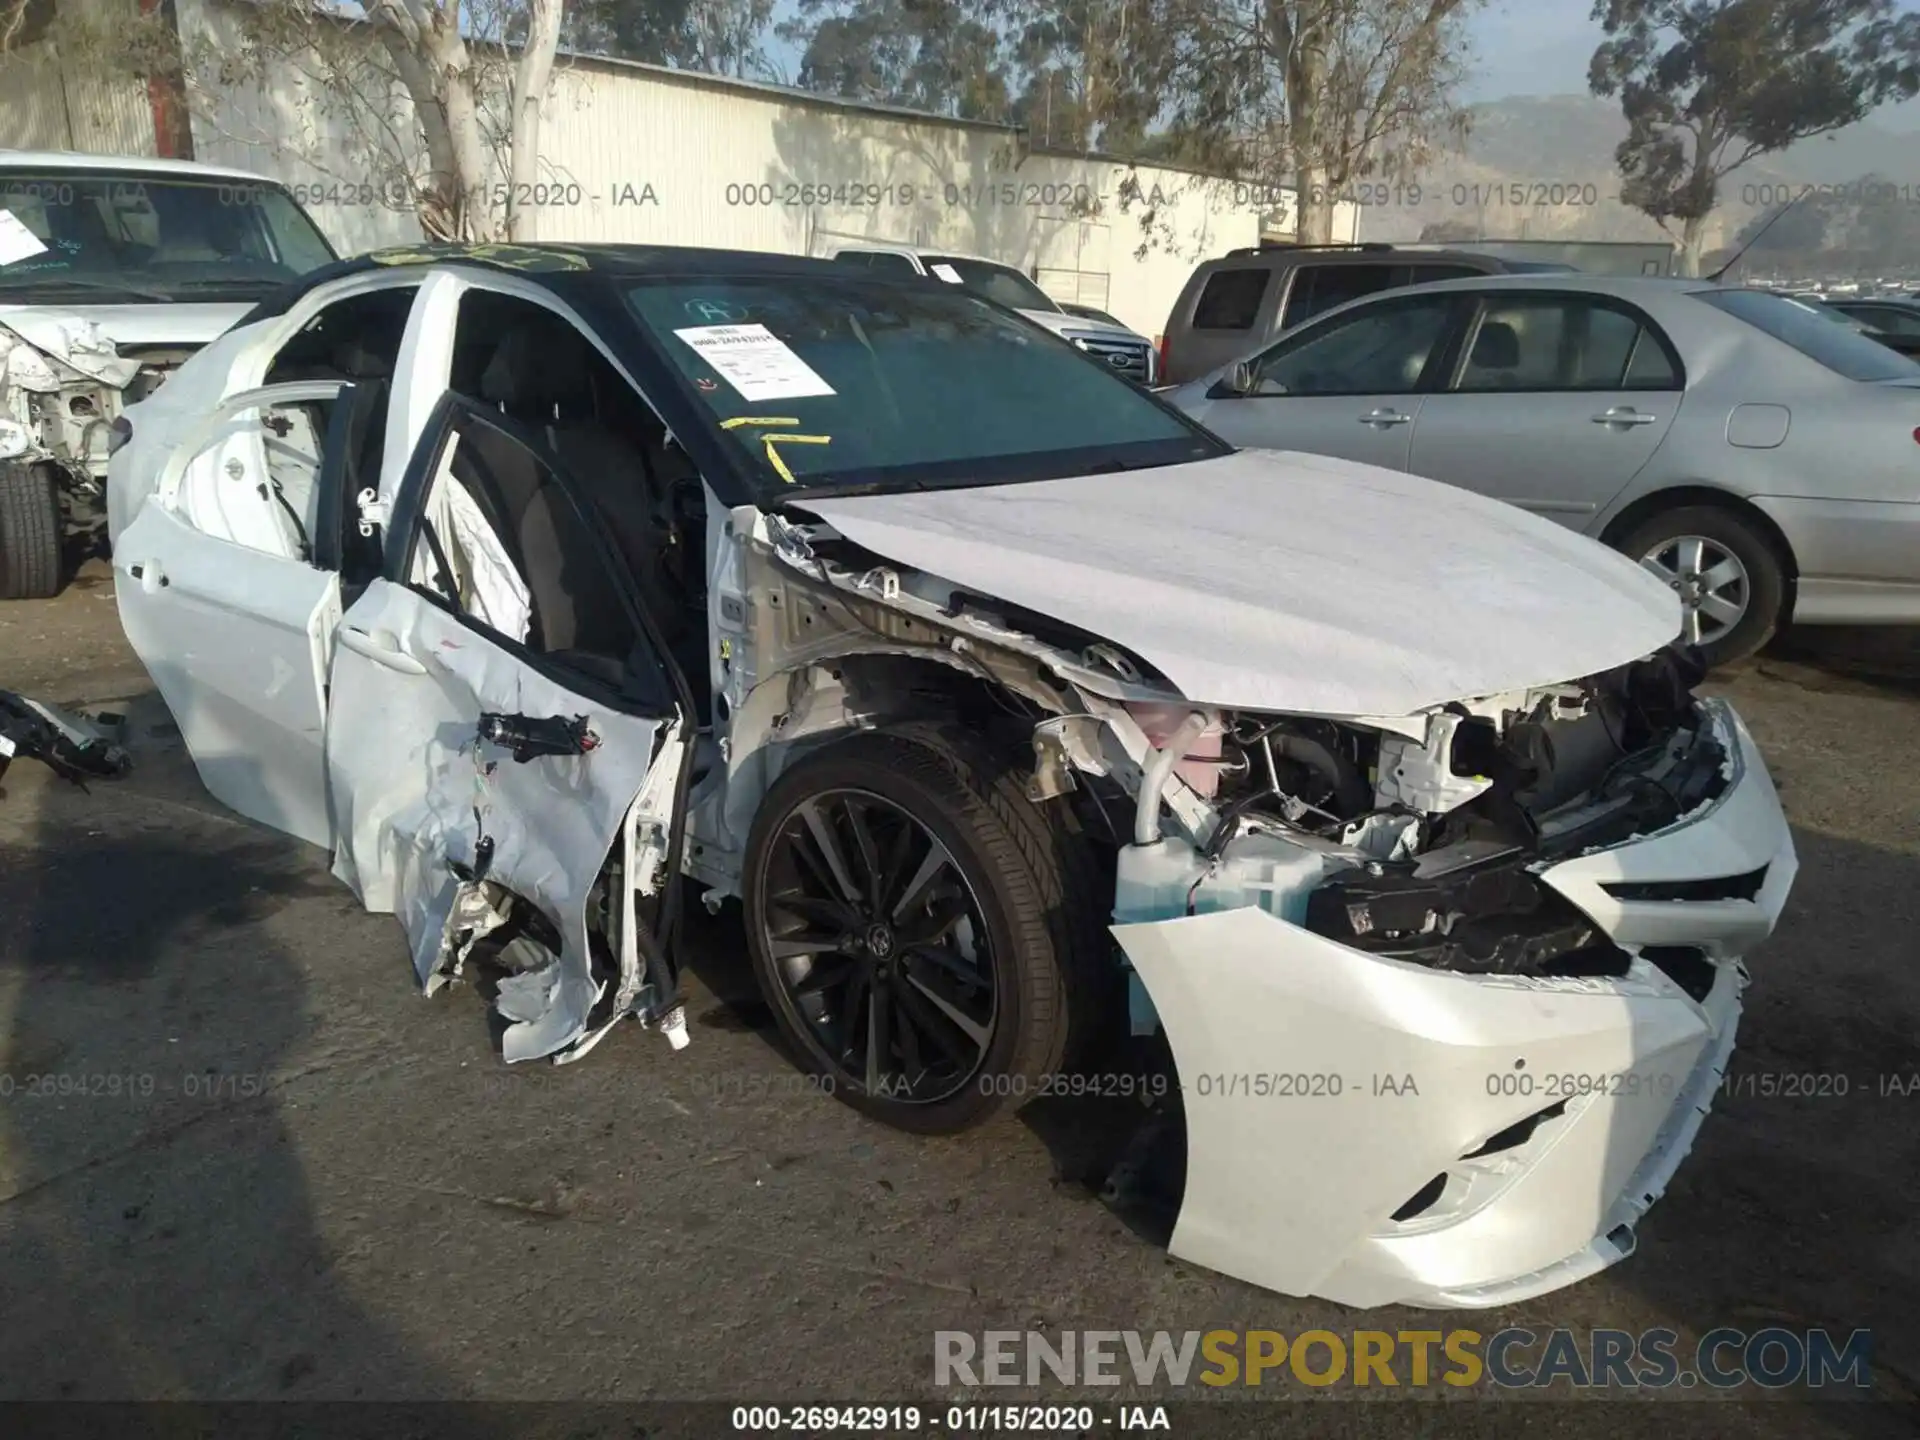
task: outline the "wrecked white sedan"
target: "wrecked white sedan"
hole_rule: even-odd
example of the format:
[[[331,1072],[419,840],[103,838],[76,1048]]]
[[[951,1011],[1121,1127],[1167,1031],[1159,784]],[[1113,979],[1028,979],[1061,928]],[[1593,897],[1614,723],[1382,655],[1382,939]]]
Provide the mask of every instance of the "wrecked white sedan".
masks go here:
[[[1241,453],[1050,334],[958,288],[892,281],[821,262],[718,251],[593,248],[392,251],[328,268],[254,313],[130,414],[110,485],[120,612],[215,797],[324,848],[369,908],[398,914],[426,990],[470,979],[503,1014],[505,1059],[575,1061],[629,1016],[685,1044],[672,939],[682,896],[741,903],[757,978],[799,1063],[875,1119],[920,1132],[952,1132],[1078,1075],[1098,1091],[1130,1034],[1165,1056],[1184,1148],[1173,1253],[1266,1286],[1358,1304],[1495,1305],[1549,1291],[1618,1261],[1695,1136],[1732,1048],[1747,951],[1773,929],[1797,859],[1765,766],[1732,710],[1695,696],[1675,595],[1628,560],[1548,522],[1449,486],[1315,456]]]

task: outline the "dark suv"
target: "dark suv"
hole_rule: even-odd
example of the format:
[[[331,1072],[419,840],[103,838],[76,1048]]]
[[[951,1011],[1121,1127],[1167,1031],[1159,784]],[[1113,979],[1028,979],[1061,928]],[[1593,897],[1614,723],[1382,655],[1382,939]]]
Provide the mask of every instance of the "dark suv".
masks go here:
[[[1160,338],[1160,384],[1180,384],[1242,357],[1271,337],[1333,307],[1377,291],[1426,282],[1549,267],[1464,251],[1402,248],[1382,243],[1338,246],[1246,248],[1200,264],[1183,287]]]

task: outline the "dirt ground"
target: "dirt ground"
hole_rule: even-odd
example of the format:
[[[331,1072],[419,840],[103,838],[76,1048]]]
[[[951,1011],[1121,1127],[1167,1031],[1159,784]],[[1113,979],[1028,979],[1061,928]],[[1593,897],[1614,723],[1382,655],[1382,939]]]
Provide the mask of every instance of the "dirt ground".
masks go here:
[[[0,1399],[934,1400],[932,1333],[943,1329],[1453,1328],[1462,1317],[1402,1311],[1363,1314],[1257,1290],[1168,1258],[1102,1206],[1076,1173],[1077,1116],[1039,1107],[957,1140],[914,1140],[807,1092],[772,1045],[726,924],[705,935],[687,1051],[629,1026],[576,1066],[504,1068],[491,1052],[482,1004],[468,991],[421,999],[395,921],[361,912],[319,853],[233,817],[204,794],[119,631],[107,575],[97,571],[54,603],[0,606],[0,685],[61,703],[125,700],[139,770],[84,794],[16,765],[0,794],[0,1076],[12,1078],[0,1119]],[[1908,1435],[1920,1394],[1919,1094],[1882,1093],[1879,1078],[1920,1072],[1920,636],[1805,636],[1722,681],[1764,747],[1794,824],[1803,871],[1778,935],[1758,953],[1735,1073],[1847,1075],[1846,1096],[1784,1097],[1738,1086],[1725,1094],[1627,1263],[1539,1301],[1469,1318],[1475,1329],[1671,1326],[1690,1338],[1717,1326],[1873,1329],[1875,1393],[1908,1406],[1818,1403],[1803,1390],[1720,1414],[1702,1433],[1802,1436]],[[1642,1405],[1528,1405],[1529,1434],[1677,1432],[1707,1408],[1676,1396]],[[1484,1434],[1489,1412],[1475,1391],[1375,1414],[1367,1433]],[[1237,1433],[1329,1433],[1327,1409],[1268,1404]],[[26,1096],[27,1076],[124,1076],[114,1093]]]

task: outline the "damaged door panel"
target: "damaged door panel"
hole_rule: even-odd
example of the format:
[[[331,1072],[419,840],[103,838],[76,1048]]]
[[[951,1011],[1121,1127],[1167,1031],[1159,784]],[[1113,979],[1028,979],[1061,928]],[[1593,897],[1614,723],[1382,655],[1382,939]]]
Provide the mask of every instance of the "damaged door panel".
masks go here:
[[[339,614],[338,577],[308,564],[208,536],[162,505],[149,503],[124,532],[114,554],[115,590],[124,630],[175,718],[201,779],[212,796],[243,815],[323,847],[331,840],[324,775],[324,655]]]
[[[336,417],[346,412],[353,387],[329,382],[291,385],[235,396],[201,421],[191,440],[170,456],[149,503],[142,505],[115,545],[116,598],[126,635],[168,704],[208,792],[241,814],[320,846],[332,843],[324,764],[325,685],[334,629],[340,614],[339,576],[299,553],[281,495],[267,474],[257,419],[277,405],[332,404]],[[189,483],[197,462],[245,431],[260,468],[240,471]],[[314,500],[341,482],[342,447],[329,443],[313,482]]]
[[[335,870],[372,910],[396,912],[408,934],[419,981],[429,993],[458,978],[475,941],[518,916],[531,924],[509,949],[511,966],[494,1002],[507,1022],[502,1054],[510,1061],[580,1054],[626,1013],[668,1019],[672,981],[641,906],[656,912],[664,892],[686,734],[681,713],[633,609],[552,464],[515,434],[455,401],[443,411],[409,473],[398,539],[388,547],[393,576],[374,580],[343,617],[332,675],[327,767],[337,829]]]

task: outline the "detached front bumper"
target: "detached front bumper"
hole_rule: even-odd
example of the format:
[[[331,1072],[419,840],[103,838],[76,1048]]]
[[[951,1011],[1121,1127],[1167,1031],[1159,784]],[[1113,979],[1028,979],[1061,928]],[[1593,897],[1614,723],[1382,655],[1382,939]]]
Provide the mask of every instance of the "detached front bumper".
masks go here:
[[[1666,1188],[1716,1094],[1733,1045],[1746,973],[1739,955],[1774,929],[1798,865],[1771,779],[1737,716],[1711,701],[1708,712],[1727,750],[1731,781],[1717,799],[1667,829],[1549,866],[1540,874],[1636,957],[1624,978],[1537,978],[1456,974],[1361,953],[1254,908],[1114,927],[1166,1030],[1180,1075],[1188,1137],[1186,1189],[1171,1253],[1271,1289],[1362,1306],[1486,1307],[1522,1300],[1575,1282],[1633,1253],[1635,1224]]]

